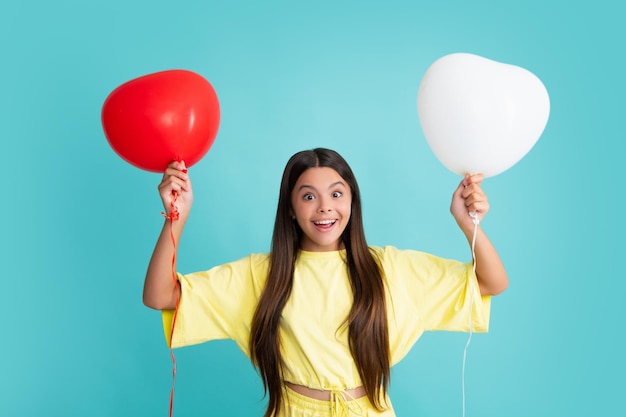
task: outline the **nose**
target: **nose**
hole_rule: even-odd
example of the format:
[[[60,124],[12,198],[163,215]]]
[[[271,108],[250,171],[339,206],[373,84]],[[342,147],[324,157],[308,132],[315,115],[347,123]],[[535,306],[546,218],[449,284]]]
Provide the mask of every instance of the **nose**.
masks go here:
[[[332,211],[331,207],[330,209],[330,204],[328,203],[328,199],[324,198],[320,198],[319,201],[318,212],[323,213]]]

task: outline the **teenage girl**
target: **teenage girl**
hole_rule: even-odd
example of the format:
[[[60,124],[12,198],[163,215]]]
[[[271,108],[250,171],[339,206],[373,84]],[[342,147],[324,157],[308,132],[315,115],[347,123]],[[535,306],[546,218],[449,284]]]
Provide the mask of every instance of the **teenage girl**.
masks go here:
[[[173,162],[165,172],[158,189],[166,211],[170,214],[173,196],[179,213],[178,221],[166,222],[157,243],[146,274],[143,299],[146,306],[162,311],[167,342],[172,348],[226,338],[233,339],[257,368],[269,398],[265,416],[395,416],[387,393],[391,367],[402,359],[423,332],[429,330],[488,331],[490,296],[501,293],[508,286],[508,278],[499,256],[481,228],[477,227],[475,245],[475,274],[473,264],[444,259],[418,251],[368,246],[363,229],[360,192],[352,170],[339,153],[326,149],[297,152],[287,163],[282,179],[270,253],[250,255],[237,261],[188,275],[177,274],[177,283],[172,278],[172,260],[193,202],[192,186],[184,162]],[[489,209],[487,198],[480,186],[482,175],[466,175],[453,194],[450,211],[471,244],[476,229],[470,211],[482,219]],[[172,340],[170,336],[177,299],[179,303]]]

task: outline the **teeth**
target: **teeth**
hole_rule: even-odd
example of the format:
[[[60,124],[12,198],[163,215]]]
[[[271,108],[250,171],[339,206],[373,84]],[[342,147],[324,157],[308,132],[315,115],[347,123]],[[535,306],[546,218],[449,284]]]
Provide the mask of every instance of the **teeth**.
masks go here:
[[[335,222],[335,220],[324,220],[315,222],[313,222],[317,225],[325,225],[334,224]]]

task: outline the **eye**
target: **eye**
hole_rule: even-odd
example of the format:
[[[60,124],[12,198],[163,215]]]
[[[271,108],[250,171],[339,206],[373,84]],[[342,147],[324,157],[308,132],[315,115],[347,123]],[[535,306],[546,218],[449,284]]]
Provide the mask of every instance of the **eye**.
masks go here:
[[[315,198],[313,194],[309,193],[305,193],[307,194],[304,194],[302,198],[304,199],[302,200],[313,200]]]
[[[343,194],[343,193],[339,191],[336,191],[332,193],[332,197],[337,198],[341,197]]]

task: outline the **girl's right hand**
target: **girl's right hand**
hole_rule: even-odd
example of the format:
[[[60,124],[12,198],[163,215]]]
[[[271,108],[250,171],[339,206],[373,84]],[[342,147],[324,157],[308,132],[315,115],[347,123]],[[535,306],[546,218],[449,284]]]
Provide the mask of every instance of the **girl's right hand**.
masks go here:
[[[173,202],[179,213],[179,219],[184,220],[188,217],[193,201],[193,195],[191,182],[184,161],[175,161],[168,165],[168,166],[158,187],[159,193],[161,197],[165,211],[168,217],[171,213]]]

